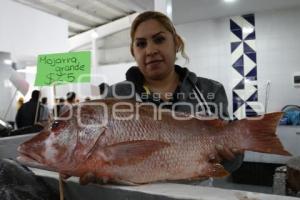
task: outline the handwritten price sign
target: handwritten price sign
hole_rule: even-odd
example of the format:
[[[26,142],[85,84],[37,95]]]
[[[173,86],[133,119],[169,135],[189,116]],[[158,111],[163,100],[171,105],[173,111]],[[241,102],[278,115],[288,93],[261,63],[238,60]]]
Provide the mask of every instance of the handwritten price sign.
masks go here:
[[[38,58],[37,73],[35,83],[36,86],[43,86],[57,84],[75,83],[82,82],[90,82],[91,52],[83,51],[85,52],[79,52],[61,53],[55,54],[39,55]]]

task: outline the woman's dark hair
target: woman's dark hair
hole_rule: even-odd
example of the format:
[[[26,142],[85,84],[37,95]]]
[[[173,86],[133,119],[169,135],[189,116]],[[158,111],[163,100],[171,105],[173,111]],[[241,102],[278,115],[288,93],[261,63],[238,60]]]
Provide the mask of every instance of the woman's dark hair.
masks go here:
[[[41,100],[42,105],[43,104],[47,104],[47,97],[43,97]]]
[[[76,97],[76,93],[74,92],[68,92],[66,96],[68,97],[66,98],[68,102],[73,102],[74,101]]]
[[[39,100],[40,95],[40,91],[36,90],[35,89],[32,93],[31,97],[32,99],[37,101],[38,100]]]
[[[102,82],[99,86],[100,95],[104,94],[109,87],[109,85],[103,82],[103,84]]]

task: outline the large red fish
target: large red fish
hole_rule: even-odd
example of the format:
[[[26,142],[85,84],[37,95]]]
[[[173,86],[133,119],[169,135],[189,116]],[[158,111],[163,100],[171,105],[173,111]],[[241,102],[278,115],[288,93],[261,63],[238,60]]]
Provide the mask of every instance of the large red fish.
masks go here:
[[[261,120],[241,120],[227,123],[217,119],[213,120],[204,120],[181,113],[160,110],[131,101],[121,101],[109,99],[92,101],[87,104],[81,104],[64,113],[63,117],[70,115],[69,119],[54,121],[40,133],[28,141],[20,145],[19,149],[20,155],[19,160],[29,165],[56,171],[67,176],[79,176],[83,182],[86,177],[96,177],[100,179],[129,184],[138,184],[166,180],[196,179],[206,177],[221,177],[229,174],[219,163],[209,162],[209,155],[217,153],[214,145],[219,144],[232,148],[283,155],[290,155],[283,147],[275,133],[277,124],[282,114],[278,113],[266,114]]]

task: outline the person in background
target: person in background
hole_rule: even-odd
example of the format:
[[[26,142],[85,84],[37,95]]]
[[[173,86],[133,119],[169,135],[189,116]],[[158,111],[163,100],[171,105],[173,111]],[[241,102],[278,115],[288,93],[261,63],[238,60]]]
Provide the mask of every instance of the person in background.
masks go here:
[[[41,106],[44,108],[41,110],[40,117],[41,119],[40,120],[42,124],[47,124],[45,123],[49,122],[50,118],[51,118],[47,102],[47,97],[43,97],[41,100]]]
[[[40,95],[40,91],[36,90],[34,90],[31,95],[31,99],[27,102],[22,105],[18,111],[16,115],[16,122],[17,128],[20,128],[28,126],[32,126],[37,123],[40,122],[42,122],[41,113],[43,112],[43,108],[40,104],[39,101]]]
[[[98,86],[99,88],[99,92],[101,96],[101,97],[105,97],[106,96],[108,91],[109,85],[104,82],[102,83]]]
[[[197,75],[187,69],[175,64],[176,58],[176,54],[179,53],[188,61],[188,58],[185,52],[185,44],[169,18],[165,15],[159,12],[153,11],[147,11],[137,16],[132,24],[130,33],[131,39],[131,43],[130,47],[131,53],[138,65],[130,68],[126,73],[126,81],[118,83],[109,88],[108,97],[112,97],[117,98],[121,96],[127,98],[132,98],[138,101],[150,102],[168,109],[173,109],[172,105],[176,103],[183,103],[175,107],[175,111],[190,113],[194,110],[203,115],[218,117],[216,118],[228,119],[228,103],[226,94],[223,85],[217,81],[201,77],[197,77]],[[239,168],[243,160],[243,151],[239,149],[232,149],[220,144],[215,144],[217,155],[211,155],[210,160],[212,162],[221,161],[226,170],[232,172]],[[193,109],[189,106],[184,106],[188,103]]]
[[[66,96],[67,103],[71,104],[75,104],[76,102],[76,93],[74,92],[68,92]]]
[[[19,97],[18,101],[17,102],[17,110],[19,110],[19,109],[24,103],[24,98],[23,97]]]
[[[66,103],[62,106],[60,110],[60,114],[61,114],[70,109],[70,107],[71,109],[73,105],[76,104],[76,93],[74,92],[68,92],[66,96]]]
[[[58,107],[59,102],[59,98],[55,98],[54,101],[54,105],[52,110],[52,114],[55,119],[58,115],[57,107]]]
[[[63,107],[65,103],[65,99],[63,98],[57,98],[55,102],[55,104],[53,110],[53,116],[57,117],[60,116],[62,107]]]
[[[41,100],[41,104],[47,106],[47,97],[42,97]]]

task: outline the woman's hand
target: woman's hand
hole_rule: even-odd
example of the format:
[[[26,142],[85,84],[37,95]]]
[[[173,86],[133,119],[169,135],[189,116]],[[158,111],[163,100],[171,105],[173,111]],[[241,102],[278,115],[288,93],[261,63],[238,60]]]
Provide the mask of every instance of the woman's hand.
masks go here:
[[[220,145],[219,144],[215,146],[215,147],[217,154],[213,154],[209,155],[209,161],[212,162],[218,162],[218,163],[224,160],[232,161],[233,160],[237,157],[236,156],[244,153],[244,150],[236,148],[230,148],[226,146]]]

